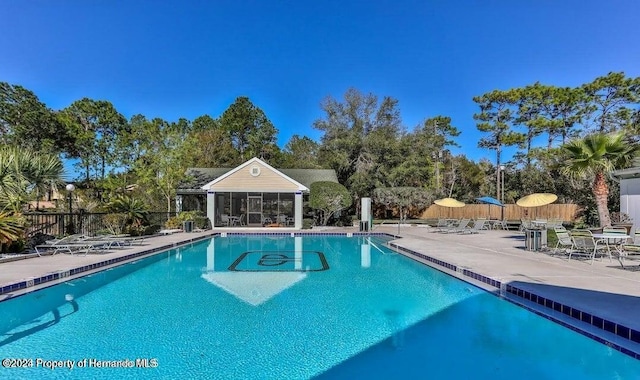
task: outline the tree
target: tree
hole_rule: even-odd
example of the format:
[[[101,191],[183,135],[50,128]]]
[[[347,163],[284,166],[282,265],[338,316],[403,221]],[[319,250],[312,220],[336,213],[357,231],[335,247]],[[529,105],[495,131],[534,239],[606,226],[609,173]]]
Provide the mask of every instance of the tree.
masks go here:
[[[26,180],[29,184],[29,188],[36,201],[36,209],[39,209],[39,202],[44,194],[50,194],[56,189],[63,184],[63,177],[65,172],[63,164],[59,157],[54,154],[36,154],[32,152],[25,152],[25,165],[23,171]]]
[[[45,104],[41,102],[35,94],[29,90],[17,85],[11,85],[5,82],[0,82],[0,137],[5,144],[18,144],[24,148],[37,151],[60,152],[64,146],[67,136],[60,126],[54,112],[47,108]]]
[[[601,228],[611,224],[608,206],[609,187],[605,176],[615,169],[626,167],[640,150],[639,145],[630,145],[626,143],[624,135],[620,133],[616,134],[608,134],[598,133],[574,140],[562,146],[567,156],[566,165],[564,169],[564,173],[578,179],[588,178],[593,180],[592,191],[595,199]]]
[[[15,212],[21,211],[23,206],[30,200],[39,198],[46,189],[54,188],[61,183],[64,172],[62,163],[57,155],[32,152],[17,147],[3,146],[0,149],[0,207],[4,210],[9,209]]]
[[[492,92],[473,98],[474,102],[478,103],[482,112],[473,115],[474,119],[479,121],[477,127],[480,131],[489,133],[489,136],[481,138],[478,144],[479,148],[484,148],[496,151],[496,185],[497,193],[496,198],[500,199],[500,184],[499,169],[501,162],[501,153],[504,146],[509,146],[522,143],[525,137],[524,135],[510,130],[510,126],[513,121],[513,113],[510,107],[514,104],[516,100],[514,92],[493,90]]]
[[[185,160],[193,167],[232,167],[239,164],[240,160],[238,151],[234,149],[230,132],[222,127],[218,121],[206,115],[196,118],[193,122],[193,132],[188,135],[184,148],[186,155]]]
[[[278,131],[261,109],[252,104],[248,97],[238,97],[222,115],[219,120],[220,126],[230,133],[233,146],[240,154],[240,163],[254,156],[267,160],[279,152],[276,141]]]
[[[338,183],[327,181],[320,181],[310,184],[309,206],[314,209],[321,211],[321,224],[325,226],[331,217],[338,212],[351,206],[352,200],[350,193],[344,186]]]
[[[158,199],[158,195],[165,202],[168,216],[171,211],[172,201],[175,197],[177,187],[180,182],[184,180],[188,162],[184,159],[187,153],[184,148],[186,139],[184,126],[180,123],[168,123],[161,119],[156,119],[144,124],[138,143],[139,147],[139,158],[133,164],[132,169],[138,178],[138,182],[146,191],[148,197],[153,200]]]
[[[387,176],[391,169],[402,160],[399,151],[399,137],[402,131],[400,114],[397,105],[397,100],[385,96],[380,103],[374,94],[364,95],[355,89],[349,89],[344,96],[344,103],[330,97],[323,101],[322,106],[326,118],[314,121],[314,128],[323,132],[318,156],[321,165],[336,170],[339,181],[349,187],[354,199],[369,195],[376,186],[383,186],[387,184]]]
[[[92,171],[101,179],[105,178],[107,166],[118,166],[120,163],[118,159],[122,157],[115,148],[123,146],[116,143],[116,139],[124,135],[127,128],[127,121],[115,108],[109,101],[96,101],[88,98],[84,98],[73,103],[59,113],[59,119],[66,129],[69,136],[73,136],[75,140],[67,149],[67,156],[80,159],[79,165],[85,172],[85,180],[90,181]]]
[[[583,85],[582,88],[586,95],[586,100],[584,104],[583,112],[591,117],[586,121],[590,121],[594,128],[599,133],[608,133],[620,131],[624,125],[630,123],[631,111],[628,107],[638,102],[638,95],[634,88],[637,84],[638,79],[627,78],[623,73],[614,73],[612,72],[605,76],[596,78],[593,82]]]
[[[25,221],[22,216],[6,212],[2,211],[4,212],[0,212],[0,251],[4,252],[4,246],[9,245],[15,241],[21,240],[24,236],[25,225]]]
[[[400,221],[406,220],[409,210],[413,208],[415,211],[420,212],[435,199],[432,194],[428,192],[423,188],[413,187],[391,187],[389,188],[376,188],[373,192],[373,202],[383,204],[386,209],[396,209],[399,215]]]
[[[123,225],[124,228],[134,229],[148,223],[148,209],[145,203],[128,195],[118,195],[111,200],[107,206],[109,212],[123,215],[125,218]]]
[[[444,175],[443,168],[445,161],[450,155],[448,147],[459,145],[452,139],[461,133],[456,127],[451,125],[451,118],[443,116],[437,116],[425,120],[411,132],[401,137],[399,143],[400,161],[391,169],[386,184],[392,186],[412,186],[417,187],[428,186],[438,194],[443,192]],[[433,183],[429,182],[433,177]]]
[[[293,135],[284,147],[284,151],[282,153],[282,163],[279,167],[286,168],[320,168],[318,161],[318,156],[319,144],[308,137],[305,136]]]

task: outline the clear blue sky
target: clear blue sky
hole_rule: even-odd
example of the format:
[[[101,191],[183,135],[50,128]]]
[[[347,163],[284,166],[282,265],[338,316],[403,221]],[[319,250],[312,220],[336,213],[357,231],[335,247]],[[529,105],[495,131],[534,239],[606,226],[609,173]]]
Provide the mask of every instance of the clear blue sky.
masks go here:
[[[279,130],[279,143],[282,147],[294,133],[318,139],[320,134],[312,128],[313,121],[323,116],[319,103],[328,95],[340,99],[349,87],[398,99],[404,125],[410,130],[427,117],[448,115],[462,132],[458,140],[462,148],[453,150],[475,160],[486,157],[494,161],[494,152],[476,148],[480,135],[471,116],[479,110],[471,98],[493,90],[524,86],[538,81],[559,86],[577,86],[613,71],[622,71],[631,77],[640,76],[640,0],[570,0],[350,1],[165,1],[94,1],[6,0],[0,2],[0,81],[21,85],[35,92],[50,108],[60,109],[83,97],[111,101],[127,118],[137,113],[174,121],[183,116],[191,120],[205,113],[217,118],[238,96],[247,96],[264,111]]]

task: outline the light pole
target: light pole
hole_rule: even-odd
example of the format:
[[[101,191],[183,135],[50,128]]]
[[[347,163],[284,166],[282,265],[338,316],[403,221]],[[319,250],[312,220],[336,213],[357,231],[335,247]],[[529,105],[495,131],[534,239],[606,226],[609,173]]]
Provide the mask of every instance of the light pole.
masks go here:
[[[72,194],[76,187],[72,184],[70,183],[66,185],[66,190],[68,191],[69,205],[69,221],[70,219],[69,227],[69,231],[71,234],[75,233],[74,228],[73,222],[72,207]]]
[[[500,201],[504,204],[504,175],[505,167],[504,165],[500,165],[501,181],[501,197]]]

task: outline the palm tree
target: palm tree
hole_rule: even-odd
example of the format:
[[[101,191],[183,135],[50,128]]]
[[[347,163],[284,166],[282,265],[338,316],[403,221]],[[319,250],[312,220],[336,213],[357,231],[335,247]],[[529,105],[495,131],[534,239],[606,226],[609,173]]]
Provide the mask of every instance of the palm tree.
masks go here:
[[[21,210],[23,205],[30,199],[39,199],[44,191],[54,188],[63,183],[64,169],[62,162],[58,156],[50,154],[31,152],[17,147],[3,146],[0,150],[0,209],[10,209],[17,212]]]
[[[624,134],[619,133],[613,134],[604,134],[600,133],[589,135],[583,138],[574,140],[564,145],[563,150],[568,156],[563,172],[571,177],[581,179],[593,179],[592,191],[596,202],[600,224],[601,228],[611,224],[610,216],[607,202],[609,191],[606,175],[615,169],[627,167],[640,150],[639,146],[626,140]]]
[[[42,197],[42,195],[54,190],[59,186],[63,184],[64,168],[62,161],[56,155],[46,154],[35,154],[24,157],[28,159],[23,166],[24,174],[33,192],[36,199],[36,208],[39,208],[39,201]]]
[[[19,215],[14,215],[4,212],[0,212],[0,252],[5,245],[9,245],[13,242],[22,239],[24,234],[25,226],[25,222],[23,218]]]
[[[26,189],[27,183],[22,170],[22,155],[20,149],[4,146],[0,150],[0,210],[11,209],[9,210],[19,211],[22,203],[26,201],[27,195]]]

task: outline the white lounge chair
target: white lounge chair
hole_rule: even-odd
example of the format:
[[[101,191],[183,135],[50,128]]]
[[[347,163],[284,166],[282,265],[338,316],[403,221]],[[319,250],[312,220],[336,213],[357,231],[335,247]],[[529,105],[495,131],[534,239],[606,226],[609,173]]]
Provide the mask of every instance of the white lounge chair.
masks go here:
[[[175,233],[182,232],[182,230],[180,229],[163,229],[157,232],[162,235],[169,235]]]
[[[451,227],[446,228],[443,232],[448,233],[459,233],[464,231],[470,223],[471,219],[461,219],[457,225],[449,226]]]
[[[81,239],[84,238],[84,234],[73,234],[59,239],[49,240],[45,242],[45,244],[36,245],[34,248],[35,251],[40,257],[42,253],[52,251],[52,255],[62,251],[68,251],[69,249],[67,248],[70,243],[76,242]]]
[[[485,219],[479,219],[474,221],[472,225],[468,225],[465,227],[460,231],[458,232],[465,233],[474,234],[478,233],[483,229],[484,229],[487,222],[487,220]]]

